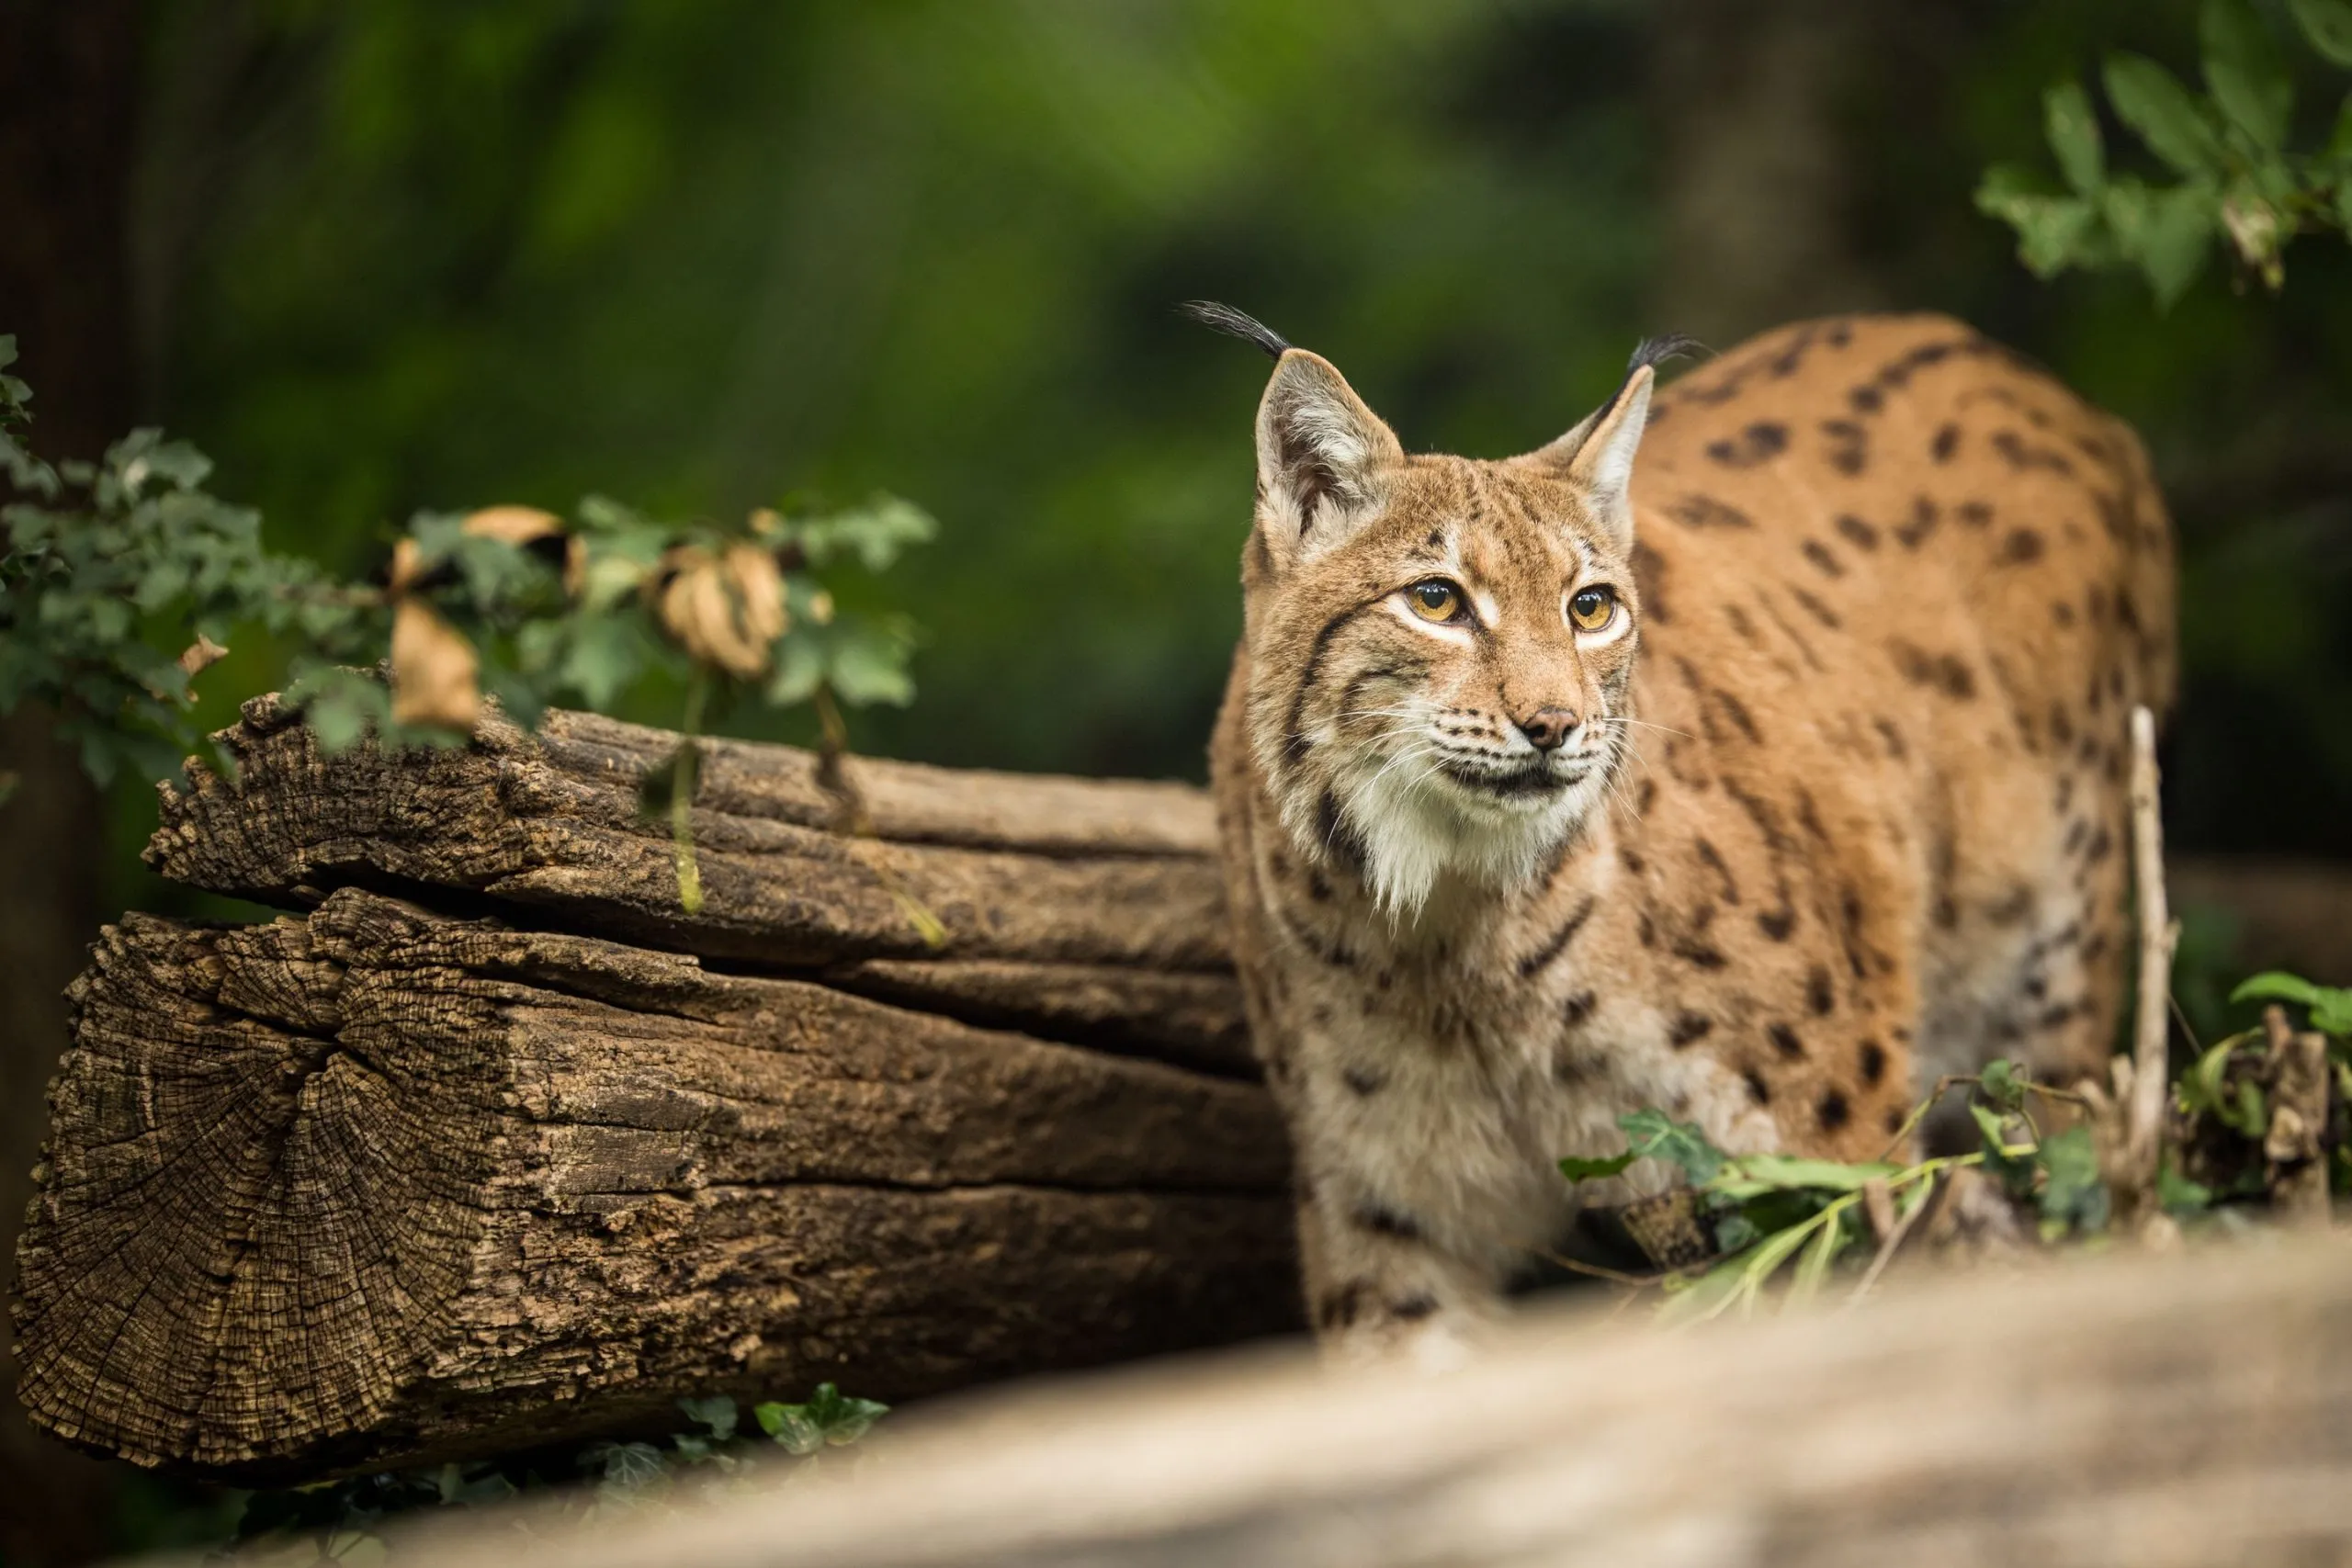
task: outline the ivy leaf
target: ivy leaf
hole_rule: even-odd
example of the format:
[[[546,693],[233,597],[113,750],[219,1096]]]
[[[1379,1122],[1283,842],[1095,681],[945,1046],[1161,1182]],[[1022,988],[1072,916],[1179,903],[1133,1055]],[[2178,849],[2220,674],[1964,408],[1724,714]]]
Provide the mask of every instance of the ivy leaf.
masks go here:
[[[739,1418],[737,1402],[730,1396],[718,1395],[696,1398],[682,1398],[677,1401],[680,1409],[692,1421],[708,1429],[712,1441],[726,1442],[735,1434]]]
[[[2265,153],[2276,153],[2284,142],[2292,107],[2292,85],[2268,29],[2245,0],[2205,0],[2199,20],[2203,74],[2228,124]]]
[[[2120,52],[2108,58],[2102,78],[2118,117],[2145,141],[2155,154],[2178,173],[2193,177],[2218,175],[2224,166],[2224,148],[2204,106],[2165,67],[2143,56]]]
[[[1676,1123],[1663,1111],[1649,1108],[1619,1116],[1617,1124],[1628,1136],[1632,1153],[1638,1157],[1649,1157],[1679,1168],[1692,1187],[1705,1186],[1723,1169],[1727,1157],[1707,1139],[1696,1123]]]
[[[1613,1177],[1620,1174],[1638,1157],[1631,1149],[1622,1154],[1603,1158],[1588,1158],[1577,1156],[1564,1156],[1557,1163],[1562,1173],[1571,1183]]]
[[[805,1457],[817,1451],[825,1445],[825,1435],[820,1426],[810,1417],[803,1405],[769,1402],[756,1406],[753,1414],[760,1426],[772,1440],[796,1457]]]
[[[862,1438],[880,1417],[888,1413],[888,1406],[877,1402],[842,1395],[832,1382],[820,1383],[803,1409],[823,1432],[829,1444],[842,1447]]]
[[[637,1492],[660,1480],[664,1472],[664,1462],[660,1449],[642,1441],[624,1443],[605,1441],[590,1445],[580,1456],[581,1467],[601,1472],[600,1492],[607,1488],[622,1494]]]
[[[2043,95],[2047,140],[2069,185],[2079,196],[2093,197],[2106,180],[2101,133],[2087,95],[2078,82],[2070,80],[2052,85]]]

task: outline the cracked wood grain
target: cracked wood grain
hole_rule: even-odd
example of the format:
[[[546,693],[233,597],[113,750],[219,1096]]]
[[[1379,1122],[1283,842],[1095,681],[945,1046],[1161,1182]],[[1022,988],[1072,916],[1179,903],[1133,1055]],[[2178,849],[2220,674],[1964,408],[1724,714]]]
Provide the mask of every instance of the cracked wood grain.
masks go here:
[[[872,828],[871,838],[835,832],[842,805],[817,783],[815,757],[791,748],[712,741],[693,817],[706,905],[694,916],[680,908],[666,828],[638,818],[637,784],[677,740],[669,733],[559,710],[532,737],[493,715],[469,748],[389,755],[366,747],[327,760],[271,698],[259,698],[224,738],[239,766],[235,783],[197,766],[185,791],[165,785],[147,862],[167,878],[260,901],[304,908],[339,885],[451,889],[555,923],[706,957],[782,965],[937,957],[1219,973],[1229,964],[1211,810],[1200,791],[1174,784],[1023,777],[854,759],[846,763]],[[944,949],[933,951],[894,895],[894,883],[935,915],[947,931]]]

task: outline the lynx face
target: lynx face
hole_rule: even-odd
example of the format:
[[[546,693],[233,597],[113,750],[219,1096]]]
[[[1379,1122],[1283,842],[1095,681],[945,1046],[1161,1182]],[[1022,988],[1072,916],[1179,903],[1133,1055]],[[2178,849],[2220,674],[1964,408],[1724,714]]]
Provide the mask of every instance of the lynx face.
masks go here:
[[[1653,372],[1643,359],[1603,409],[1539,452],[1502,462],[1409,456],[1327,361],[1286,348],[1261,404],[1258,423],[1260,500],[1244,573],[1250,742],[1294,840],[1311,863],[1342,865],[1362,874],[1393,920],[1412,916],[1450,874],[1488,890],[1529,881],[1607,799],[1625,751],[1640,609],[1634,584],[1628,477],[1648,404]]]

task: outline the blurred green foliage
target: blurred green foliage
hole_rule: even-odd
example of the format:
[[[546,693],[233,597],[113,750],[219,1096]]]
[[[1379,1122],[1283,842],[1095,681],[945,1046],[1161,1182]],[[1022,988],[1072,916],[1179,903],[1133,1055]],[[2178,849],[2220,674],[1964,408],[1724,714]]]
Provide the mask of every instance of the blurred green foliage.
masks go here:
[[[1250,507],[1249,424],[1264,367],[1170,314],[1177,299],[1227,298],[1335,359],[1413,446],[1500,455],[1545,441],[1604,390],[1635,336],[1687,324],[1661,315],[1661,210],[1684,170],[1660,152],[1690,113],[1649,87],[1664,9],[1621,0],[1193,0],[813,3],[507,0],[453,11],[372,0],[156,0],[139,211],[139,315],[154,416],[217,457],[223,488],[259,507],[271,540],[347,573],[379,557],[396,518],[455,506],[622,493],[659,516],[729,518],[791,491],[820,502],[891,489],[941,517],[941,543],[893,571],[886,597],[928,630],[911,709],[858,720],[857,747],[949,762],[1196,776],[1238,615],[1236,561]],[[2143,428],[2181,514],[2188,696],[2168,784],[2178,843],[2352,852],[2352,267],[2324,242],[2283,296],[2237,293],[2211,270],[2160,321],[2129,277],[2030,278],[1969,197],[1984,167],[2043,158],[2043,90],[2123,50],[2191,72],[2200,49],[2191,0],[1923,0],[1902,26],[1931,42],[1837,89],[1846,245],[1884,303],[1951,310],[2032,354]],[[218,689],[265,686],[283,652],[240,647]],[[123,795],[123,865],[153,818],[141,791]],[[674,724],[681,694],[650,686],[630,716]],[[809,739],[807,720],[738,715],[731,727]],[[168,905],[177,896],[126,873],[117,902]],[[837,589],[846,609],[881,602],[854,579]]]
[[[2307,154],[2289,151],[2297,87],[2289,60],[2250,0],[2203,0],[2199,28],[2204,96],[2192,93],[2164,65],[2141,54],[2119,51],[2105,61],[2101,76],[2111,110],[2177,178],[2163,186],[2109,171],[2105,139],[2088,94],[2070,78],[2044,95],[2045,132],[2067,188],[2054,194],[2031,174],[2011,164],[1994,166],[1977,191],[1978,206],[2018,229],[2023,263],[2043,278],[2075,266],[2095,269],[2133,265],[2144,274],[2160,305],[2169,306],[2194,282],[2218,240],[2241,267],[2275,292],[2284,281],[2284,250],[2305,231],[2352,236],[2352,94],[2344,97],[2325,143]],[[2352,67],[2352,0],[2291,0],[2289,8],[2309,46],[2335,67]]]

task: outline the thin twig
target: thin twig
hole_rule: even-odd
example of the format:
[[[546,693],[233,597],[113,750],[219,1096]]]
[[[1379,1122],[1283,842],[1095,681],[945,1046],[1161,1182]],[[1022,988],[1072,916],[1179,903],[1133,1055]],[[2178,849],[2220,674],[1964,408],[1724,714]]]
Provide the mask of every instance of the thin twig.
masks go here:
[[[1634,1275],[1571,1258],[1544,1247],[1528,1247],[1527,1251],[1558,1267],[1572,1272],[1638,1289],[1659,1285],[1677,1270],[1668,1270],[1650,1276]]]
[[[1893,1227],[1883,1238],[1871,1263],[1844,1304],[1847,1310],[1860,1303],[1875,1284],[1919,1217],[1932,1205],[1936,1193],[1936,1181],[1931,1179],[1928,1189],[1906,1210],[1901,1211]]]
[[[2167,1073],[2167,1010],[2172,956],[2178,939],[2178,925],[2170,919],[2165,886],[2154,715],[2145,705],[2138,705],[2131,716],[2132,761],[2130,799],[2132,819],[2136,896],[2140,931],[2140,963],[2131,1107],[2127,1135],[2128,1168],[2142,1195],[2153,1195],[2159,1168]]]

